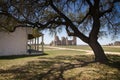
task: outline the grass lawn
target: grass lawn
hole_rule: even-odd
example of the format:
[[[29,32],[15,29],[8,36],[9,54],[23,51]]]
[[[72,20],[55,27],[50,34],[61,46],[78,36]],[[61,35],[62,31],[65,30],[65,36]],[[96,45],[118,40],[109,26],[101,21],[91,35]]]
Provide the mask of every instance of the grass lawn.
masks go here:
[[[119,47],[115,46],[117,47],[113,46],[102,46],[105,51],[112,52],[120,52],[120,45]],[[86,45],[83,45],[79,46],[58,46],[61,47],[66,48],[79,49],[87,50],[91,50],[92,49],[88,46]]]
[[[66,50],[50,50],[45,52],[48,55],[34,56],[22,56],[0,57],[0,80],[120,80],[120,56],[114,55],[108,55],[108,56],[111,61],[105,64],[97,63],[99,62],[94,62],[93,59],[94,57],[91,55],[82,55],[86,53],[85,52]]]

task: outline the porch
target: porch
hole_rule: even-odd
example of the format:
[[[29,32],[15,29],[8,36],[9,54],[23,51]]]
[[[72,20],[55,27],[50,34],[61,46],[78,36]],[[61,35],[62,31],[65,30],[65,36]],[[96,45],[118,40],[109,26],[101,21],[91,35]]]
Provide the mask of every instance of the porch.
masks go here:
[[[44,41],[43,40],[44,36],[41,32],[38,36],[34,36],[33,34],[28,34],[28,38],[27,47],[27,51],[30,55],[39,54],[43,54],[44,52]]]

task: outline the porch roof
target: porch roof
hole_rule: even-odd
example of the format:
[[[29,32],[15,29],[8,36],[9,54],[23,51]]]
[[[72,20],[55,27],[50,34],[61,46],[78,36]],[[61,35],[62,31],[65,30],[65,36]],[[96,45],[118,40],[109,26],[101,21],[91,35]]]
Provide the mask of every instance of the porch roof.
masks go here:
[[[39,37],[43,35],[44,34],[40,33],[36,35],[30,34],[28,34],[28,38],[29,40],[34,38]]]

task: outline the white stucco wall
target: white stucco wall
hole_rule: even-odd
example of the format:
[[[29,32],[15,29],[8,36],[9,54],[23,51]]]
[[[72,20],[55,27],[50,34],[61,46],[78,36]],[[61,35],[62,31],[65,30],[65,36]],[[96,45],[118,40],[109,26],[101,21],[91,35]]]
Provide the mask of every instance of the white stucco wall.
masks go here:
[[[28,54],[26,53],[27,49],[27,46],[26,48],[27,44],[27,37],[26,28],[20,28],[22,27],[18,28],[14,31],[16,32],[11,33],[5,32],[0,32],[0,56],[7,55],[15,55]]]

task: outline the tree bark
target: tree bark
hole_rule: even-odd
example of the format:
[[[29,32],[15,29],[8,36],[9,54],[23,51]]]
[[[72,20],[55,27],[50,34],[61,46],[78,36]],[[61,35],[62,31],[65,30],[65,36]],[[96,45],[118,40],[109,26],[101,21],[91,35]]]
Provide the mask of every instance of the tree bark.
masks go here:
[[[95,61],[103,63],[108,61],[108,59],[104,52],[103,48],[101,46],[98,42],[99,41],[91,41],[90,40],[89,45],[92,49],[94,53],[95,57]]]

